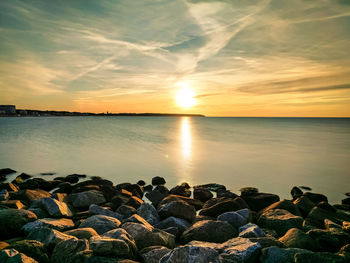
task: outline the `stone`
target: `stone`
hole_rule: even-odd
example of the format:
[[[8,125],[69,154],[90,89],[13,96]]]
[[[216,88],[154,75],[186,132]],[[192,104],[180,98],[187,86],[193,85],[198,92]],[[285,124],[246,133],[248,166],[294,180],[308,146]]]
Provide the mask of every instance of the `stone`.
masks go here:
[[[237,210],[236,213],[240,215],[247,220],[247,223],[251,218],[251,214],[249,209],[248,208],[244,208],[244,209]]]
[[[145,195],[152,203],[154,206],[157,206],[162,200],[164,198],[169,194],[167,193],[162,193],[156,189],[154,189],[150,192],[147,192]]]
[[[232,212],[226,212],[218,216],[217,219],[221,221],[225,221],[231,224],[233,227],[238,228],[241,226],[245,225],[247,222],[247,218],[244,218],[243,216],[236,212],[230,211]]]
[[[237,237],[237,229],[236,229],[228,223],[224,221],[205,220],[203,221],[197,222],[190,227],[183,233],[181,238],[184,243],[187,243],[193,240],[204,241],[209,242],[220,243],[224,242],[233,237]]]
[[[122,228],[118,228],[107,232],[102,235],[103,238],[108,238],[121,240],[125,242],[128,245],[129,249],[129,254],[132,258],[135,254],[136,256],[137,250],[136,243],[133,238],[125,229]]]
[[[16,173],[16,171],[10,168],[3,168],[1,169],[0,170],[0,175],[6,175],[4,176],[14,173]]]
[[[276,247],[266,247],[268,248],[263,248],[261,251],[260,262],[265,263],[294,263],[294,256],[298,253],[308,253],[312,254],[312,252],[308,250],[304,249],[296,248],[287,248],[287,249]]]
[[[47,263],[51,261],[49,261],[48,252],[42,243],[38,241],[34,240],[20,240],[22,241],[18,241],[11,243],[12,244],[6,248],[10,249],[11,248],[16,250],[21,253],[23,253],[29,257],[30,257],[41,263]]]
[[[253,242],[258,242],[261,246],[263,248],[274,246],[282,248],[285,248],[285,245],[281,242],[275,238],[274,237],[267,236],[263,237],[253,237],[248,239]]]
[[[74,229],[66,231],[63,233],[65,234],[76,237],[76,238],[81,239],[85,239],[89,240],[90,238],[95,236],[99,236],[97,232],[92,228],[76,228],[78,229]]]
[[[295,263],[322,263],[346,263],[350,261],[346,260],[343,256],[331,253],[325,252],[318,252],[314,253],[296,253],[294,257]]]
[[[202,185],[194,186],[194,188],[204,188],[214,192],[216,192],[220,189],[222,189],[226,190],[226,187],[223,185],[215,183],[211,183]]]
[[[314,203],[317,204],[323,201],[327,202],[328,204],[328,199],[325,195],[316,193],[306,192],[302,195],[306,197]]]
[[[222,251],[220,255],[223,258],[224,262],[256,262],[257,258],[258,258],[261,247],[261,245],[257,242],[253,242],[248,239],[239,237],[237,238],[233,238],[219,246],[218,249]]]
[[[79,179],[79,176],[76,174],[70,174],[72,175],[67,175],[64,179],[64,181],[68,182],[73,184],[78,183]]]
[[[176,229],[175,235],[178,237],[187,229],[191,226],[191,224],[185,220],[180,218],[178,218],[171,216],[161,221],[153,226],[159,229],[161,229],[167,232],[166,229],[175,227]]]
[[[182,196],[189,197],[191,196],[191,192],[187,187],[182,185],[177,185],[179,186],[176,186],[171,189],[170,189],[169,193],[171,194],[178,195]]]
[[[344,221],[343,221],[342,225],[342,229],[347,232],[350,233],[350,222]]]
[[[147,185],[146,184],[144,180],[140,180],[136,183],[141,186]]]
[[[295,200],[303,195],[303,191],[299,188],[295,186],[291,189],[291,192],[290,192],[293,199],[294,200]]]
[[[341,203],[344,205],[350,205],[350,197],[346,197],[348,198],[342,199]]]
[[[315,241],[308,235],[299,229],[296,228],[292,228],[287,231],[285,235],[280,238],[279,241],[283,243],[286,247],[291,248],[301,248],[311,250],[315,250]]]
[[[239,227],[239,237],[245,238],[260,237],[265,237],[266,235],[264,231],[256,225],[251,223],[250,223],[243,226]]]
[[[134,196],[131,196],[127,201],[125,204],[126,205],[133,207],[136,209],[138,209],[143,202],[143,200],[138,197]]]
[[[52,253],[51,260],[52,263],[73,262],[73,259],[76,254],[82,251],[88,250],[89,248],[89,244],[87,240],[85,239],[81,239],[71,238],[58,243],[55,247]]]
[[[128,201],[130,197],[131,196],[125,196],[127,195],[121,193],[116,195],[111,199],[111,207],[114,211],[118,209],[120,206],[125,205]]]
[[[15,195],[11,198],[13,199],[17,199],[21,201],[25,204],[28,205],[32,204],[35,200],[39,200],[39,199],[51,197],[51,194],[48,192],[44,190],[40,189],[27,189],[25,190],[21,190],[14,194]]]
[[[19,190],[17,186],[14,184],[10,182],[6,182],[8,183],[0,183],[0,189],[2,190],[6,190],[10,192],[17,192]]]
[[[340,229],[322,230],[324,229],[314,229],[309,231],[305,233],[313,239],[316,246],[316,250],[318,251],[325,252],[331,252],[335,253],[335,252],[339,251],[340,248],[350,242],[350,235]]]
[[[293,214],[297,216],[302,216],[301,212],[300,212],[298,207],[291,201],[289,200],[284,200],[286,199],[282,200],[272,204],[264,209],[259,213],[261,213],[268,210],[275,209],[283,209],[288,211]]]
[[[21,229],[24,225],[37,219],[37,216],[33,213],[27,210],[19,210],[10,208],[8,209],[4,209],[0,210],[0,233],[1,239],[5,240],[8,239],[16,237],[21,236],[22,232]]]
[[[116,212],[111,211],[111,210],[100,206],[95,204],[91,204],[89,207],[89,213],[92,215],[103,215],[115,218],[119,220],[122,220],[123,217],[124,216]]]
[[[57,217],[69,217],[73,216],[73,214],[66,203],[58,201],[58,200],[51,198],[43,198],[42,197],[41,202],[46,211],[48,212],[50,216]]]
[[[37,217],[38,219],[47,218],[49,217],[49,215],[47,211],[43,209],[39,208],[29,208],[28,211],[30,211],[34,213]]]
[[[164,185],[166,182],[164,178],[162,177],[157,176],[153,178],[152,179],[152,185]]]
[[[153,246],[143,249],[140,253],[142,258],[144,262],[151,263],[159,263],[161,258],[166,254],[170,252],[171,251],[170,249],[163,246]]]
[[[9,246],[9,244],[5,242],[1,241],[0,242],[0,251]]]
[[[30,222],[24,225],[22,228],[24,232],[28,233],[32,231],[37,228],[49,228],[61,231],[66,231],[71,229],[74,228],[74,224],[72,220],[71,219],[63,218],[58,219],[52,218],[42,218],[44,219],[39,219],[33,222]]]
[[[175,238],[173,235],[161,230],[154,228],[151,226],[147,226],[143,224],[127,222],[122,225],[122,228],[126,230],[132,237],[135,241],[138,249],[140,250],[146,247],[153,246],[158,246],[156,245],[164,246],[172,249],[175,245]]]
[[[92,237],[90,241],[90,245],[91,249],[96,255],[100,255],[104,256],[106,255],[120,257],[132,257],[134,256],[127,243],[122,240],[105,237]]]
[[[158,223],[159,223],[160,219],[157,211],[153,205],[143,202],[141,205],[137,210],[137,214],[146,220],[149,224],[154,225]]]
[[[144,191],[148,192],[152,191],[153,187],[152,185],[147,185],[143,187]]]
[[[303,216],[306,217],[311,210],[316,204],[309,199],[309,198],[305,196],[302,196],[293,201],[293,203],[296,205]]]
[[[29,240],[36,240],[42,243],[46,248],[50,250],[58,244],[59,242],[70,239],[75,237],[62,233],[59,231],[53,229],[45,228],[37,228],[32,230],[28,235],[26,239]]]
[[[303,218],[299,216],[296,216],[292,214],[286,210],[280,209],[272,209],[266,211],[262,213],[257,222],[260,227],[276,230],[277,234],[281,236],[285,234],[289,229],[293,228],[297,228],[301,229],[302,227],[303,222]]]
[[[150,226],[151,226],[147,221],[138,215],[137,214],[133,214],[133,215],[128,218],[127,217],[124,221],[123,219],[123,223],[130,222],[142,224],[146,225],[147,227]]]
[[[22,253],[19,253],[17,250],[13,249],[5,249],[1,251],[0,252],[0,262],[7,263],[38,263],[37,261],[32,258],[29,257]]]
[[[245,196],[252,195],[259,193],[259,192],[258,188],[252,187],[244,187],[240,189],[241,195],[241,196]]]
[[[50,191],[56,187],[61,182],[59,181],[48,181],[42,178],[33,178],[28,180],[27,180],[19,184],[19,188],[22,189],[41,189],[46,191]]]
[[[194,199],[197,199],[203,202],[205,202],[214,197],[213,196],[213,195],[210,190],[209,190],[205,188],[194,188],[193,193]]]
[[[63,182],[57,185],[58,189],[53,192],[54,193],[66,193],[68,194],[72,192],[73,186],[72,187],[71,183],[67,182]]]
[[[258,212],[263,209],[267,207],[276,202],[280,201],[280,199],[278,195],[267,193],[254,193],[250,194],[242,194],[241,196],[247,204],[250,209],[256,212]]]
[[[125,186],[121,188],[124,189],[130,192],[135,196],[140,197],[138,198],[142,198],[144,193],[143,187],[137,184],[129,184],[125,185]],[[122,189],[118,189],[118,186],[115,187],[119,190],[120,190]]]
[[[90,217],[85,220],[80,224],[79,228],[92,228],[100,235],[104,233],[119,227],[122,223],[117,219],[112,217],[101,215],[95,215]]]
[[[173,201],[160,206],[158,209],[158,213],[161,218],[166,218],[171,216],[184,219],[190,222],[194,221],[194,220],[196,216],[196,211],[194,207],[181,200],[177,200],[179,201]]]
[[[181,246],[176,248],[170,252],[164,255],[159,262],[162,263],[176,263],[180,262],[195,263],[205,263],[209,262],[214,263],[221,263],[218,252],[214,249],[207,247],[198,246],[192,245],[188,245],[186,246]]]
[[[103,194],[99,191],[93,190],[89,190],[91,191],[87,191],[78,193],[71,194],[70,193],[69,198],[73,206],[79,208],[88,208],[91,204],[95,204],[99,205],[104,203],[107,201],[106,200]]]
[[[201,201],[187,197],[175,195],[169,195],[165,197],[164,197],[158,205],[158,207],[159,207],[165,204],[170,202],[175,201],[181,200],[192,206],[197,210],[198,210],[202,209],[203,205],[203,204]]]
[[[222,214],[226,212],[232,211],[236,211],[244,208],[248,208],[247,204],[245,203],[243,199],[242,199],[238,197],[234,199],[228,198],[213,198],[206,202],[199,214],[208,216],[215,217],[215,218]]]
[[[350,214],[348,213],[343,212],[340,210],[336,210],[336,212],[333,212],[316,206],[310,211],[306,219],[307,220],[309,224],[313,225],[319,228],[323,228],[324,226],[324,220],[327,219],[332,221],[337,224],[341,225],[343,221],[350,221]]]
[[[0,201],[3,201],[8,199],[9,198],[9,194],[7,190],[6,189],[2,189],[1,191],[0,189]]]
[[[115,211],[120,214],[125,218],[127,218],[137,213],[137,211],[134,207],[126,205],[122,205]]]
[[[324,219],[324,225],[325,229],[330,230],[332,228],[337,228],[341,229],[342,227],[341,225],[337,224],[332,221],[328,219]]]
[[[21,201],[17,200],[4,200],[6,201],[1,201],[0,204],[1,206],[5,206],[9,208],[20,209],[25,209],[26,207]]]

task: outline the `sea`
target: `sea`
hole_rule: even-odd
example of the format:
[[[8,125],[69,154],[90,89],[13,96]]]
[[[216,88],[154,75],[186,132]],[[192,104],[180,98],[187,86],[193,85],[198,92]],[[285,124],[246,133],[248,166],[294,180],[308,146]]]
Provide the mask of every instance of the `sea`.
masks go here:
[[[75,173],[91,176],[99,176],[112,181],[116,184],[126,182],[136,183],[140,179],[149,184],[154,176],[161,176],[165,178],[169,188],[186,181],[192,186],[209,183],[218,183],[224,185],[233,192],[239,194],[239,189],[246,186],[256,187],[261,192],[276,193],[282,198],[291,199],[290,191],[293,186],[308,186],[315,192],[327,195],[331,203],[340,203],[350,189],[350,118],[241,118],[219,117],[147,117],[107,116],[86,116],[82,117],[0,117],[0,168],[9,167],[19,172],[10,179],[23,172],[33,175],[50,172],[56,174],[43,177],[48,179]]]

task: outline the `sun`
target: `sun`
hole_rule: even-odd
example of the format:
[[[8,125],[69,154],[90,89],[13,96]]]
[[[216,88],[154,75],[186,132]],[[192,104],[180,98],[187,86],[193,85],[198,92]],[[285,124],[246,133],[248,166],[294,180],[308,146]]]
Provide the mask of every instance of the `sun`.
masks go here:
[[[195,99],[195,95],[194,93],[188,84],[189,83],[183,82],[179,83],[178,82],[176,86],[177,86],[180,88],[177,93],[176,97],[176,101],[179,107],[184,108],[189,108],[197,104],[197,100]]]

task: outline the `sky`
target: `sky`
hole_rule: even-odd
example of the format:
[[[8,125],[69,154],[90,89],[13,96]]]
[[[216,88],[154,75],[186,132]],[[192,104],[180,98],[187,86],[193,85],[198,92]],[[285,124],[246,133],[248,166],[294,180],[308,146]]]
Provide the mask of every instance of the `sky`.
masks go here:
[[[220,1],[174,0],[110,1],[80,0],[60,1],[34,0],[0,0],[0,104],[14,104],[19,109],[62,110],[92,112],[128,112],[197,113],[213,116],[289,116],[339,117],[350,116],[350,0],[226,0]],[[177,101],[179,90],[190,89],[193,102],[190,107],[184,107]]]

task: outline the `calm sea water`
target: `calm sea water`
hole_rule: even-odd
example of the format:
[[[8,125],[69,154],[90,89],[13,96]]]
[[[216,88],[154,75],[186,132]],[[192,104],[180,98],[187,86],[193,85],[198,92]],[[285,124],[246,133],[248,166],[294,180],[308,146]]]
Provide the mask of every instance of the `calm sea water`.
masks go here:
[[[283,198],[290,198],[289,191],[293,185],[303,185],[311,187],[313,191],[326,194],[332,202],[340,202],[346,192],[350,192],[350,119],[302,118],[220,118],[160,117],[44,117],[10,118],[0,118],[0,168],[9,167],[21,172],[32,174],[51,171],[56,172],[56,176],[74,173],[83,173],[93,176],[100,176],[111,180],[115,183],[128,182],[137,182],[140,178],[149,183],[153,176],[165,176],[169,187],[185,181],[192,185],[214,182],[223,184],[237,194],[242,186],[256,186],[260,191],[277,193]]]

